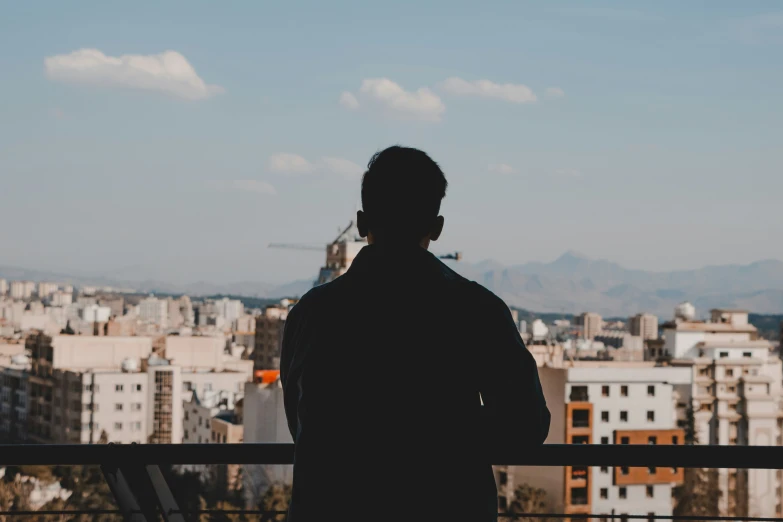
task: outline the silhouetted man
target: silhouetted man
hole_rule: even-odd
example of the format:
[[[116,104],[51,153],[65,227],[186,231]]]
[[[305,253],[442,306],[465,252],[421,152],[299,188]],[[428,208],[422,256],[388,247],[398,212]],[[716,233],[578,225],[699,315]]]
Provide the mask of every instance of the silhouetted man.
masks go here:
[[[344,276],[309,291],[289,313],[284,334],[281,363],[287,419],[296,445],[293,492],[289,522],[332,521],[493,521],[497,512],[497,494],[486,450],[506,447],[533,451],[547,436],[550,416],[543,396],[535,362],[523,343],[507,306],[490,291],[461,277],[427,251],[430,242],[439,239],[445,222],[438,212],[448,184],[440,167],[421,150],[393,146],[373,156],[362,181],[362,208],[357,217],[360,234],[368,240]]]

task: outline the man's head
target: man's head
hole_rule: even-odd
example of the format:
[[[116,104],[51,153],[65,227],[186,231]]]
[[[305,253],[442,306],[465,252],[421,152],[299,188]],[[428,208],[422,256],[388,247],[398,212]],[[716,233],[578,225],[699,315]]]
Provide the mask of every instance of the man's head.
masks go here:
[[[445,222],[439,214],[441,201],[445,195],[447,182],[441,168],[425,153],[417,149],[397,146],[393,146],[375,154],[368,164],[368,169],[363,176],[361,194],[363,211],[358,211],[357,218],[360,233],[372,243],[419,244],[426,248],[430,241],[438,240]]]

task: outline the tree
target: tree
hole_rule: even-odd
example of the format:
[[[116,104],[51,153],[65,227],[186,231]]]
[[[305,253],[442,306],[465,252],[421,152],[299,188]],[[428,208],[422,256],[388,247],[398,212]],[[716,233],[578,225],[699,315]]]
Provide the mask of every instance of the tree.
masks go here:
[[[264,494],[260,502],[259,509],[268,512],[286,512],[290,505],[292,494],[292,486],[288,484],[274,483],[267,490]],[[262,522],[271,522],[284,521],[287,515],[280,513],[263,513],[259,519]]]
[[[527,484],[521,484],[515,488],[513,498],[506,511],[511,514],[543,514],[548,512],[549,499],[544,489],[531,486]],[[535,521],[546,522],[545,518],[535,518],[519,517],[514,520],[525,522],[531,522]]]
[[[697,516],[713,517],[719,515],[718,504],[719,506],[720,492],[718,486],[718,475],[716,469],[694,468],[685,468],[684,473],[684,479],[683,484],[675,489],[674,494],[676,504],[672,514],[676,516]],[[689,405],[686,411],[686,420],[684,428],[684,437],[686,445],[694,445],[698,442],[696,437],[694,411],[692,405]]]

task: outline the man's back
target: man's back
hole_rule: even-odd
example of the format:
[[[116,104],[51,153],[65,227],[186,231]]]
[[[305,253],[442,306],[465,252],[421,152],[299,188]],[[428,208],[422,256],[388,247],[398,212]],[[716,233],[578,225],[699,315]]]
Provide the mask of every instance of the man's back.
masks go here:
[[[496,508],[495,488],[488,461],[482,452],[488,444],[539,444],[546,436],[549,420],[533,359],[522,343],[505,305],[487,290],[460,277],[420,246],[392,250],[370,245],[362,250],[347,274],[308,293],[290,313],[286,327],[281,365],[288,419],[296,445],[292,522],[329,518],[345,520],[485,520]]]

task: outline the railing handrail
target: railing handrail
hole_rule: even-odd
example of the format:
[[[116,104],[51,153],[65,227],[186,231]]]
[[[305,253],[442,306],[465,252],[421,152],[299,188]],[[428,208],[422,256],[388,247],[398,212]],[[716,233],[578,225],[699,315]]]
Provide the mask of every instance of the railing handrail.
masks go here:
[[[783,446],[600,445],[574,444],[547,444],[542,446],[511,451],[496,451],[490,448],[488,458],[493,464],[535,466],[582,466],[720,468],[783,469]],[[19,465],[96,465],[127,462],[143,464],[259,464],[280,465],[293,464],[294,445],[269,443],[234,444],[155,444],[109,445],[93,444],[54,445],[46,444],[0,445],[0,466]]]

